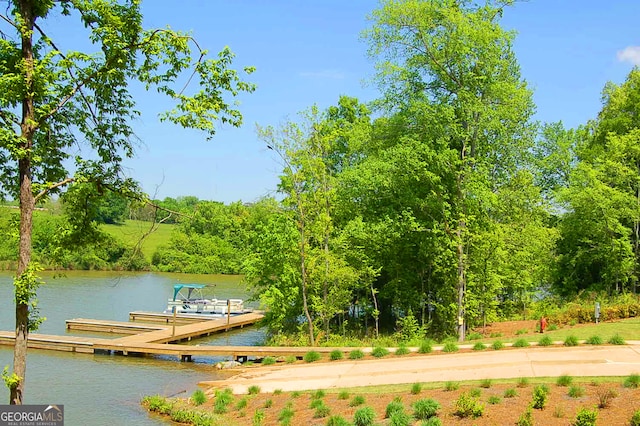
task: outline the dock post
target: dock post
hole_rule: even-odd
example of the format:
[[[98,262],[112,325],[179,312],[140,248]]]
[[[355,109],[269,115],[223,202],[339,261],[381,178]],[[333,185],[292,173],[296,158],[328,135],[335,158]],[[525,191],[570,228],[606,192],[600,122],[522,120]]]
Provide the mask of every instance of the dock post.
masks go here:
[[[230,311],[231,303],[230,299],[227,299],[227,326],[225,331],[227,331],[229,330],[230,318]]]
[[[172,333],[172,337],[176,336],[175,335],[175,330],[176,316],[177,310],[175,305],[173,308],[173,318]]]

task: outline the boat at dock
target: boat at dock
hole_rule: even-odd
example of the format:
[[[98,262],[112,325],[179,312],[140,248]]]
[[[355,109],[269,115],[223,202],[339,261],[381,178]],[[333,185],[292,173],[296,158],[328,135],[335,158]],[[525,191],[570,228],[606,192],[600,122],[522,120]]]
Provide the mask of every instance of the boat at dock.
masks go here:
[[[202,290],[208,286],[201,284],[176,284],[174,287],[173,298],[168,299],[168,304],[165,313],[190,314],[199,314],[216,316],[241,314],[245,312],[243,299],[228,299],[206,298],[202,295]]]

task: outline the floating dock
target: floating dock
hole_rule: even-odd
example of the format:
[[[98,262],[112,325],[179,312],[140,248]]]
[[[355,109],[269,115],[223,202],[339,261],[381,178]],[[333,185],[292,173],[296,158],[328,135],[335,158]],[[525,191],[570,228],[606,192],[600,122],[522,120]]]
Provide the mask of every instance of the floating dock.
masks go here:
[[[28,348],[85,353],[109,353],[145,355],[174,355],[183,360],[191,360],[193,356],[217,356],[230,355],[241,359],[251,355],[243,353],[252,347],[238,346],[196,346],[173,344],[177,342],[208,336],[212,334],[255,324],[265,316],[262,312],[249,312],[242,314],[225,317],[206,318],[190,315],[186,318],[182,315],[176,315],[176,324],[146,324],[78,318],[66,321],[67,329],[130,335],[113,339],[72,336],[60,336],[29,333]],[[0,345],[14,345],[15,332],[0,331]],[[179,325],[179,320],[185,320],[189,323]],[[168,314],[158,314],[158,318]],[[173,320],[173,314],[167,315]],[[198,322],[192,321],[199,318]]]

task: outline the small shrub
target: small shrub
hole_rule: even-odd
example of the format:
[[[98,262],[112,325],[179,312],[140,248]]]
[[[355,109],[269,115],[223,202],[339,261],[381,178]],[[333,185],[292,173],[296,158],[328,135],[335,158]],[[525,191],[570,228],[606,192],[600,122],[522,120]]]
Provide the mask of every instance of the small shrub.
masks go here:
[[[155,395],[153,396],[147,396],[143,398],[142,402],[148,406],[149,411],[156,412],[163,414],[169,414],[173,408],[173,404],[163,397],[159,395]]]
[[[517,426],[534,426],[533,418],[532,413],[532,408],[529,406],[519,417],[516,423]]]
[[[358,409],[354,414],[353,422],[355,426],[372,426],[375,418],[375,411],[370,407],[363,407]]]
[[[272,399],[269,399],[265,400],[264,404],[264,408],[271,408],[273,404],[273,400]]]
[[[248,390],[248,394],[251,395],[255,395],[259,393],[260,393],[261,388],[260,387],[256,385],[251,385],[253,386],[249,386]]]
[[[536,409],[544,409],[548,401],[549,393],[549,388],[545,385],[539,385],[534,388],[533,395],[532,407]]]
[[[228,410],[228,404],[222,399],[216,399],[214,403],[214,413],[219,414],[225,414]]]
[[[484,336],[480,333],[476,332],[471,332],[473,333],[469,333],[466,338],[468,340],[476,340],[484,338],[482,337]]]
[[[360,359],[364,357],[364,352],[358,349],[356,350],[354,350],[349,353],[349,359],[352,360],[356,360]]]
[[[583,387],[577,386],[573,385],[575,386],[570,386],[568,392],[568,396],[572,397],[573,398],[579,398],[585,395],[585,390]]]
[[[263,423],[265,418],[265,414],[263,410],[256,410],[253,417],[252,421],[252,425],[255,426],[261,426]]]
[[[473,388],[468,391],[469,396],[476,398],[478,398],[481,396],[482,392],[480,388]]]
[[[616,345],[623,345],[626,343],[624,339],[618,334],[613,335],[608,341],[609,344]]]
[[[320,389],[321,390],[317,390],[311,394],[311,398],[314,399],[319,399],[323,398],[326,394],[325,391]]]
[[[403,411],[395,412],[389,417],[389,426],[411,426],[413,420],[411,416]]]
[[[355,396],[354,396],[349,403],[350,408],[351,407],[354,407],[359,406],[365,403],[365,399],[363,396],[359,395]]]
[[[638,411],[635,411],[630,420],[630,425],[633,426],[640,426],[640,410],[636,410]]]
[[[427,420],[422,422],[421,425],[422,426],[442,426],[442,421],[437,417],[432,417]]]
[[[264,357],[261,363],[264,365],[272,365],[276,363],[276,358],[271,356]]]
[[[497,395],[491,395],[488,399],[488,403],[492,405],[495,405],[500,403],[501,402],[501,398]]]
[[[543,347],[550,346],[553,344],[553,340],[548,336],[544,336],[538,341],[538,345]]]
[[[517,390],[513,388],[509,388],[505,390],[503,394],[504,398],[513,398],[518,396]]]
[[[422,384],[420,383],[416,383],[412,384],[410,392],[415,395],[419,394],[422,390]]]
[[[548,332],[549,331],[554,331],[558,329],[558,326],[556,324],[552,324],[547,327]]]
[[[248,402],[246,397],[238,400],[235,406],[236,410],[241,410],[245,408],[246,408]]]
[[[626,388],[632,388],[636,389],[636,388],[640,387],[640,375],[636,373],[634,373],[630,375],[624,380],[623,385]]]
[[[290,407],[285,407],[279,412],[278,417],[278,421],[283,425],[291,423],[291,419],[295,416],[295,411]]]
[[[282,389],[276,389],[273,391],[273,395],[281,395],[283,393]]]
[[[520,329],[518,330],[517,330],[515,334],[517,335],[521,335],[526,334],[530,331],[526,329]]]
[[[503,333],[498,332],[492,332],[494,333],[490,333],[490,338],[495,338],[504,336],[501,334]]]
[[[495,340],[492,344],[492,348],[495,350],[499,350],[505,347],[503,342],[499,340]]]
[[[613,389],[599,389],[596,393],[598,400],[598,408],[603,409],[610,407],[611,399],[618,397],[618,392]]]
[[[421,354],[425,354],[430,353],[433,351],[432,342],[429,340],[423,340],[420,344],[418,351]]]
[[[484,405],[482,404],[476,399],[465,393],[462,393],[455,403],[455,408],[454,415],[455,415],[461,418],[469,418],[467,417],[477,418],[482,416],[484,409]]]
[[[299,397],[300,395],[301,397],[301,392],[299,391],[294,391],[290,394],[292,399],[293,397],[294,399]]]
[[[450,353],[457,352],[459,349],[458,345],[454,342],[448,341],[449,342],[445,342],[445,343],[442,350],[443,352]]]
[[[339,350],[335,350],[331,352],[329,356],[330,360],[334,361],[343,359],[343,352]]]
[[[522,377],[518,379],[517,383],[517,387],[523,388],[529,385],[529,379],[525,377]]]
[[[437,411],[441,408],[440,404],[434,399],[429,398],[427,399],[423,399],[416,401],[412,404],[413,414],[415,418],[420,420],[424,420],[428,419],[437,415]]]
[[[323,404],[315,408],[313,417],[316,418],[322,418],[327,417],[330,413],[330,409],[327,405]]]
[[[345,400],[349,398],[349,392],[345,390],[341,390],[338,395],[338,399],[343,400]]]
[[[207,401],[207,397],[205,393],[200,389],[198,389],[193,392],[191,399],[194,405],[198,406],[203,404]]]
[[[559,386],[570,386],[573,382],[573,377],[569,376],[570,375],[563,374],[557,378],[556,383]]]
[[[473,347],[472,349],[475,351],[480,351],[486,349],[487,347],[484,343],[480,342],[476,342]]]
[[[310,401],[309,408],[313,409],[317,409],[319,407],[323,405],[325,405],[324,401],[320,399],[313,399]]]
[[[530,347],[530,344],[526,339],[522,338],[520,338],[515,341],[512,346],[518,348]]]
[[[406,345],[400,345],[395,351],[395,355],[399,356],[406,355],[410,353],[410,351]]]
[[[492,383],[492,380],[487,378],[480,381],[480,387],[485,388],[487,389],[491,387]]]
[[[555,407],[554,410],[553,416],[556,418],[564,418],[565,414],[565,410],[563,405],[559,405]]]
[[[321,354],[315,351],[312,351],[308,352],[304,355],[303,360],[308,363],[316,362],[317,361],[321,359]]]
[[[387,404],[385,411],[385,418],[390,418],[392,414],[396,413],[397,412],[404,412],[404,405],[399,401],[393,400]]]
[[[587,344],[594,345],[599,345],[603,344],[603,339],[599,336],[595,335],[597,336],[592,336],[587,339],[586,342]]]
[[[297,360],[298,359],[294,356],[288,356],[285,358],[285,362],[288,364],[291,364],[296,362]]]
[[[459,389],[459,383],[457,382],[451,381],[447,381],[446,383],[445,381],[444,387],[446,391],[454,391],[458,389]]]
[[[379,358],[383,357],[389,354],[389,352],[386,348],[382,347],[377,347],[373,348],[371,353],[373,357]]]
[[[329,418],[327,422],[327,426],[350,426],[350,423],[340,415],[334,415]]]
[[[578,338],[574,335],[570,335],[566,337],[564,341],[564,346],[570,347],[575,346],[576,346],[580,343],[579,342]]]
[[[595,426],[598,414],[597,409],[590,410],[583,407],[577,413],[576,417],[572,423],[573,426]]]

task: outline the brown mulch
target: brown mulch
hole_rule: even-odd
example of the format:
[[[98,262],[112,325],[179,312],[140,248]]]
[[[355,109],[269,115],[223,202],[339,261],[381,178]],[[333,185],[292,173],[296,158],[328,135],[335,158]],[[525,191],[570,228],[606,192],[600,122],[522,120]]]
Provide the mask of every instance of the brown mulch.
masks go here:
[[[485,406],[483,414],[480,418],[461,418],[455,415],[455,403],[462,393],[478,386],[465,384],[455,391],[446,391],[442,386],[438,389],[422,390],[417,396],[410,393],[410,385],[406,385],[406,391],[373,394],[352,392],[346,400],[339,399],[337,393],[327,393],[322,399],[330,409],[330,415],[340,415],[351,423],[356,410],[364,406],[371,406],[376,412],[375,424],[388,425],[390,420],[384,418],[386,405],[398,396],[401,400],[407,413],[412,414],[411,404],[420,399],[433,397],[441,406],[438,415],[444,425],[514,425],[527,408],[531,402],[534,385],[530,384],[525,387],[518,387],[514,384],[495,384],[488,388],[482,388],[478,400]],[[579,409],[584,408],[593,409],[599,404],[599,394],[611,389],[618,395],[611,399],[609,408],[598,409],[598,424],[610,426],[627,425],[634,412],[640,409],[640,389],[623,388],[620,382],[588,382],[576,384],[584,389],[585,395],[579,398],[568,397],[568,388],[549,383],[550,392],[548,403],[543,410],[534,409],[532,413],[534,425],[570,425]],[[295,413],[291,421],[292,425],[326,425],[329,417],[315,418],[315,410],[310,407],[313,392],[306,392],[296,396],[291,393],[236,396],[225,418],[228,425],[251,425],[256,411],[261,410],[265,413],[262,425],[280,425],[279,414],[287,405],[291,406]],[[365,399],[364,405],[356,407],[349,407],[350,402],[355,395],[362,395]],[[504,391],[510,388],[516,389],[518,396],[511,398],[504,398]],[[247,399],[247,407],[238,411],[234,405],[243,397]],[[501,398],[497,404],[488,404],[488,398],[493,395]],[[265,408],[266,400],[270,400],[272,404],[269,408]],[[419,425],[420,421],[414,421],[413,425]],[[213,409],[211,401],[206,404]]]

